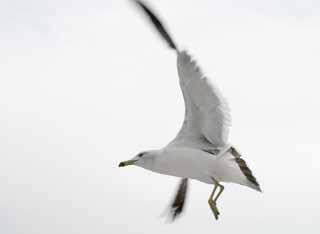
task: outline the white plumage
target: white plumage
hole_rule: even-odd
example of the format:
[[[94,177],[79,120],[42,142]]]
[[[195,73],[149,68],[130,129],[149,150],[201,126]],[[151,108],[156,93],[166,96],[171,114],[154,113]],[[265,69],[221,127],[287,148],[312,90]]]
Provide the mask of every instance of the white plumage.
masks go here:
[[[177,68],[185,105],[185,117],[181,128],[175,139],[162,149],[145,151],[140,153],[132,159],[127,161],[121,162],[119,166],[135,165],[161,174],[170,175],[182,178],[176,196],[171,205],[171,213],[173,219],[183,211],[185,198],[187,193],[188,183],[188,179],[194,179],[206,183],[215,185],[214,189],[208,202],[217,220],[220,213],[216,205],[216,201],[225,187],[219,182],[230,182],[240,184],[261,191],[260,186],[247,165],[237,150],[228,143],[228,136],[231,119],[228,104],[221,94],[202,73],[197,64],[186,51],[180,51],[160,21],[148,7],[140,1],[135,1],[149,18],[160,34],[166,41],[170,47],[176,51],[177,55]],[[219,193],[217,189],[220,188]]]
[[[182,126],[178,134],[175,139],[162,149],[143,152],[145,156],[134,158],[139,160],[134,164],[149,170],[163,174],[176,176],[183,178],[192,178],[207,183],[212,184],[216,181],[221,182],[231,182],[236,183],[260,190],[259,186],[254,184],[248,180],[236,161],[236,157],[231,152],[236,149],[228,144],[228,132],[231,122],[229,109],[226,101],[217,90],[202,73],[201,70],[196,63],[186,51],[177,52],[177,66],[181,89],[183,94],[185,105],[185,118]]]

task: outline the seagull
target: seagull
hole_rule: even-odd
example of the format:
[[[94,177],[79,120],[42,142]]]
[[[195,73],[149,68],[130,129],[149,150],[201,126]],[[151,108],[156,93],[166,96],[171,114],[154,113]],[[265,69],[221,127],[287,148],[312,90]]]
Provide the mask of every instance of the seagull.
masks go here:
[[[134,165],[158,173],[178,177],[180,178],[180,182],[174,198],[170,206],[170,214],[173,221],[183,212],[188,188],[188,180],[192,179],[200,181],[204,183],[214,185],[213,190],[208,199],[208,203],[217,221],[220,213],[217,207],[217,201],[224,190],[222,183],[234,183],[249,187],[257,191],[261,191],[260,185],[249,168],[239,152],[234,146],[228,143],[228,135],[231,122],[230,111],[227,103],[217,88],[211,84],[207,77],[204,75],[194,59],[184,50],[179,50],[176,44],[162,23],[146,4],[139,0],[132,1],[142,10],[171,49],[175,51],[177,55],[177,66],[179,81],[183,96],[185,105],[185,112],[184,121],[180,130],[175,138],[168,145],[161,149],[144,151],[139,153],[131,159],[120,163],[119,167]]]

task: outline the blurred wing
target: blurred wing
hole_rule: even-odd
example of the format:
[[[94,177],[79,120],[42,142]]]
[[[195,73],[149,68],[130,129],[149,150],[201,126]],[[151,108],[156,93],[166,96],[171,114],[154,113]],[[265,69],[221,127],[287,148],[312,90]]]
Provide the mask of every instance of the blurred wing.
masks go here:
[[[177,50],[177,47],[172,38],[159,19],[150,9],[149,7],[148,7],[142,2],[138,0],[135,1],[135,2],[144,12],[149,18],[154,26],[155,26],[157,30],[163,38],[168,44],[171,49]]]
[[[140,0],[136,0],[134,1],[141,10],[145,13],[157,30],[163,39],[167,42],[168,46],[176,51],[178,55],[177,61],[178,65],[178,72],[182,91],[185,103],[185,119],[182,127],[176,138],[168,146],[184,146],[204,149],[208,148],[224,146],[227,142],[228,132],[228,128],[230,124],[230,118],[228,105],[217,89],[210,84],[207,78],[202,75],[202,73],[197,65],[185,51],[180,52],[177,48],[176,44],[155,13]]]
[[[163,24],[159,19],[160,18],[156,16],[146,4],[141,1],[137,0],[133,1],[136,3],[138,7],[142,9],[143,11],[148,17],[153,25],[154,25],[158,32],[161,36],[167,43],[170,48],[176,50],[177,50],[177,46],[168,32],[165,28]]]
[[[172,221],[173,221],[178,217],[180,216],[184,209],[188,190],[188,179],[186,178],[184,178],[180,180],[180,183],[173,200],[170,206],[170,214],[169,214]]]
[[[220,93],[217,88],[210,84],[209,80],[204,76],[196,63],[187,52],[183,51],[178,53],[177,63],[180,85],[183,95],[185,103],[185,117],[183,125],[177,136],[168,146],[187,146],[199,148],[207,148],[209,145],[217,147],[221,147],[227,144],[228,133],[231,120],[229,108],[227,103]]]

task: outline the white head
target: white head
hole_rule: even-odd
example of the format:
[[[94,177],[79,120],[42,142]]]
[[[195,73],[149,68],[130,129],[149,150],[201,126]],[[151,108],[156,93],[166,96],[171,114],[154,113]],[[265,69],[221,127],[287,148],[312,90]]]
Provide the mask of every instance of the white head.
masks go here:
[[[141,152],[131,159],[126,161],[120,162],[119,167],[123,167],[131,165],[135,165],[146,169],[152,170],[156,158],[159,154],[159,151],[155,150],[151,150],[149,151],[145,151]]]

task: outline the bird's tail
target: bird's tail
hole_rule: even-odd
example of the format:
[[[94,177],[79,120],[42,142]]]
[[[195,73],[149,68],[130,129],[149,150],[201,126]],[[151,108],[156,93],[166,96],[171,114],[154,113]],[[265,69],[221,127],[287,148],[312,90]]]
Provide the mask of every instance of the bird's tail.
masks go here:
[[[134,1],[144,12],[149,18],[159,33],[165,41],[166,41],[170,48],[174,49],[174,50],[178,51],[178,49],[175,43],[172,38],[168,32],[165,28],[163,24],[156,15],[152,12],[150,8],[146,6],[146,4],[139,0],[134,0]]]

